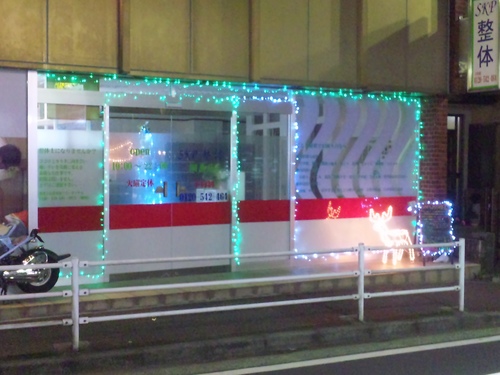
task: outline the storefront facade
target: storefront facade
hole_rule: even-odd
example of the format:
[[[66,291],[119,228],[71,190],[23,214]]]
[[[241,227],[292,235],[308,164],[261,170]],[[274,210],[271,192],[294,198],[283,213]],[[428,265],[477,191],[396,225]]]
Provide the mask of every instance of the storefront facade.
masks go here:
[[[41,228],[48,246],[87,260],[146,259],[285,252],[291,255],[272,259],[284,260],[304,251],[312,258],[317,252],[354,246],[361,242],[374,245],[384,245],[384,232],[396,228],[407,232],[409,242],[414,240],[415,218],[407,208],[419,198],[420,118],[421,105],[419,97],[394,93],[370,95],[348,90],[314,91],[217,82],[184,82],[159,78],[155,80],[83,75],[61,75],[32,72],[18,73],[27,75],[27,161],[29,226]],[[88,270],[88,280],[105,281],[118,275],[157,271],[201,269],[236,269],[246,262],[268,262],[267,258],[247,260],[243,257],[233,260],[190,261],[146,266],[140,265]]]

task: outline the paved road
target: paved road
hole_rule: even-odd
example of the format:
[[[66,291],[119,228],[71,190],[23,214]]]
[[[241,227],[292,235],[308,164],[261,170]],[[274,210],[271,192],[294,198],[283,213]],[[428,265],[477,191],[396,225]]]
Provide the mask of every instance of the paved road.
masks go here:
[[[441,375],[445,374],[462,375],[482,375],[500,373],[500,336],[488,338],[438,344],[361,354],[332,358],[321,359],[256,368],[218,372],[219,375],[241,375],[252,374],[275,375],[318,375],[351,374],[389,375],[393,374],[418,375]]]

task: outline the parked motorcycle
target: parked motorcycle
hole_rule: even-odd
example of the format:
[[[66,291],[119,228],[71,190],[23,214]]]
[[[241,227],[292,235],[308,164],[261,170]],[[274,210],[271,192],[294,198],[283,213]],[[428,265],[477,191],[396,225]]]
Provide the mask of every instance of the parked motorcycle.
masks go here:
[[[48,249],[44,248],[42,239],[38,234],[38,229],[33,229],[30,234],[21,241],[15,244],[9,241],[3,241],[3,246],[9,249],[0,255],[0,265],[27,265],[31,264],[35,265],[51,263],[56,263],[71,256],[68,254],[59,255]],[[0,286],[1,290],[0,294],[6,294],[8,285],[13,283],[18,285],[19,289],[27,293],[40,293],[47,292],[52,289],[57,282],[59,277],[59,268],[34,268],[14,270],[0,271]],[[34,248],[29,248],[28,243],[38,243]]]

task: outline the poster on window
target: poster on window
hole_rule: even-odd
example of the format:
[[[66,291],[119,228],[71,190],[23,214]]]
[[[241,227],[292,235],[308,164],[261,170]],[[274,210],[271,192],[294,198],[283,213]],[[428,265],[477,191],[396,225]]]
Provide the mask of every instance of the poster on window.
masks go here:
[[[103,182],[103,167],[102,163],[103,157],[102,135],[101,131],[79,130],[58,130],[38,129],[38,171],[39,207],[97,206],[102,202]]]
[[[417,141],[418,121],[416,117],[417,105],[400,101],[362,100],[343,98],[332,98],[320,99],[313,97],[300,97],[299,102],[301,109],[298,116],[298,140],[296,170],[296,190],[298,199],[317,199],[416,196],[415,186],[418,145]]]

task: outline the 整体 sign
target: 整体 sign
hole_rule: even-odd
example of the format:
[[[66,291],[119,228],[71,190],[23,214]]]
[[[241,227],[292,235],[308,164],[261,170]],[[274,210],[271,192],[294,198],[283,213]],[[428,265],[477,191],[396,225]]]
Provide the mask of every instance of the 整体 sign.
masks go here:
[[[499,0],[471,0],[471,23],[472,41],[471,62],[469,70],[469,90],[493,90],[499,88],[499,19],[498,4]]]

